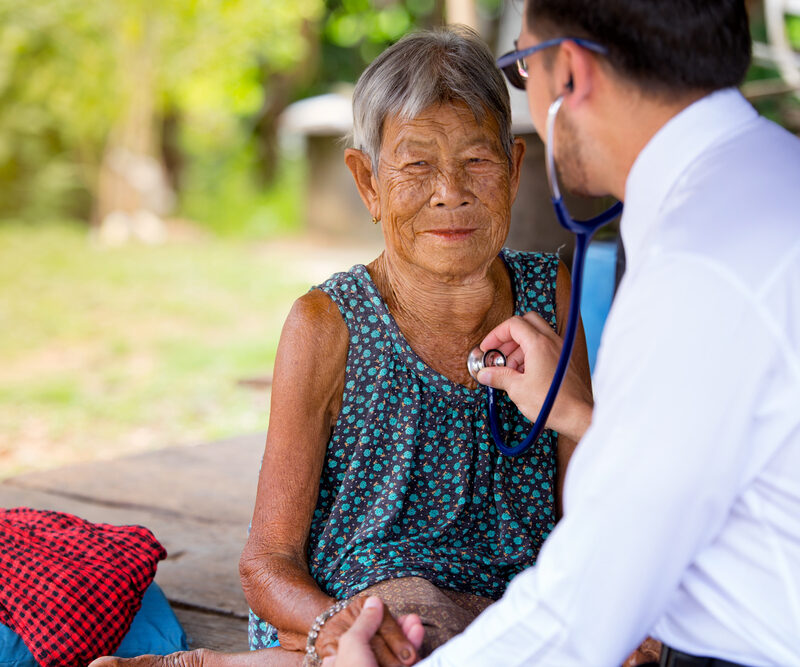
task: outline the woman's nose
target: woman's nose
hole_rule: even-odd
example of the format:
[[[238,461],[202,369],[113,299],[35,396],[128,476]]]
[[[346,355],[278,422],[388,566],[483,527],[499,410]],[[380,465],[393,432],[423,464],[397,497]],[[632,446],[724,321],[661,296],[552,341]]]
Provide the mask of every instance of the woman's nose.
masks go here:
[[[474,196],[470,190],[466,175],[456,170],[448,171],[440,170],[437,175],[435,187],[431,199],[431,205],[444,208],[456,208],[474,203]]]

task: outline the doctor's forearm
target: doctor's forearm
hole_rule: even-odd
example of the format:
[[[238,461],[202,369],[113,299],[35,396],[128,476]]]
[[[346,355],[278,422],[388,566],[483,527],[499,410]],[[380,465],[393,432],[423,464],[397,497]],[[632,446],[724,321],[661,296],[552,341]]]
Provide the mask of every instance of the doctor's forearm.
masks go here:
[[[568,409],[566,415],[558,432],[577,443],[581,440],[591,424],[594,406],[590,394],[583,400],[574,402]]]

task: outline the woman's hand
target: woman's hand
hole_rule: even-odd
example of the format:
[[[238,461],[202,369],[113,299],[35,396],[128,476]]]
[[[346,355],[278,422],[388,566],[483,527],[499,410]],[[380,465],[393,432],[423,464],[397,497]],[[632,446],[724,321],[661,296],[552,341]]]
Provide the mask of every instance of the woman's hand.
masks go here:
[[[635,667],[647,664],[656,663],[660,660],[662,648],[662,643],[652,638],[648,637],[642,643],[626,660],[621,667]]]
[[[417,650],[419,646],[412,643],[407,637],[401,624],[386,610],[380,613],[381,620],[369,642],[374,663],[382,667],[402,667],[413,664],[418,658]],[[347,607],[330,618],[322,628],[316,642],[317,654],[323,658],[339,654],[341,638],[356,624],[367,601],[371,599],[370,608],[384,609],[378,598],[355,597]],[[368,610],[367,617],[372,618],[373,612]]]
[[[332,618],[330,622],[346,612],[350,612],[349,627],[338,637],[335,651],[324,656],[323,667],[333,667],[337,664],[350,667],[375,667],[386,664],[398,664],[382,662],[378,653],[381,641],[386,642],[383,633],[388,618],[394,622],[391,629],[392,643],[398,637],[395,633],[398,629],[403,641],[411,651],[411,656],[399,663],[404,666],[417,662],[417,652],[423,642],[424,630],[419,618],[414,614],[402,617],[399,624],[388,613],[384,613],[383,603],[378,597],[355,598],[347,608]],[[322,637],[320,633],[318,644]]]
[[[507,358],[507,367],[486,367],[480,371],[478,378],[482,384],[505,390],[511,399],[529,420],[536,420],[549,388],[563,344],[562,340],[538,314],[531,312],[521,317],[513,317],[498,326],[485,337],[480,346],[482,350],[499,349]],[[570,363],[546,425],[575,441],[579,441],[590,424],[593,404],[591,392]]]

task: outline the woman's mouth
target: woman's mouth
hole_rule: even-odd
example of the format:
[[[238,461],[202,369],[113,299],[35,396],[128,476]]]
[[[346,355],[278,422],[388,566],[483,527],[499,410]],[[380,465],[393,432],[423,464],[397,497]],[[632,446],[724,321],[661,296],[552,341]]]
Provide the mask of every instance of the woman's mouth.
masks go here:
[[[427,233],[442,239],[447,240],[454,241],[466,239],[477,230],[470,228],[444,228],[440,229],[429,230]]]

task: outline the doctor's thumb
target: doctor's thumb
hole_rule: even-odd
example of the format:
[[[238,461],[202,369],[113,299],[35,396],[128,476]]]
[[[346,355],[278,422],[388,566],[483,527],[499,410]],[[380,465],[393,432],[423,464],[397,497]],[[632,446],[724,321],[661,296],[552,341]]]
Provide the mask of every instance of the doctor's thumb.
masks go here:
[[[480,384],[507,391],[513,381],[514,376],[518,376],[519,372],[511,368],[495,366],[496,367],[485,367],[479,371],[477,377]]]
[[[349,631],[356,635],[360,638],[367,641],[373,637],[380,626],[383,619],[383,604],[380,598],[373,596],[369,596],[366,600],[357,618],[354,622]]]

